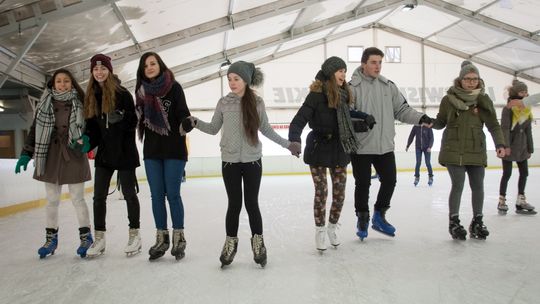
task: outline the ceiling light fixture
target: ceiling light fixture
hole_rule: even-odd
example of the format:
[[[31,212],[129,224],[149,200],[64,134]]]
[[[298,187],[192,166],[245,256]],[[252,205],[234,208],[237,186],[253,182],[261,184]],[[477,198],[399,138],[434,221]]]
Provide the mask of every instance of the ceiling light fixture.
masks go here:
[[[402,8],[402,11],[409,11],[415,8],[417,6],[413,4],[408,4],[406,5]]]
[[[227,57],[226,60],[220,65],[220,69],[222,69],[226,68],[231,65],[231,63],[229,59]]]

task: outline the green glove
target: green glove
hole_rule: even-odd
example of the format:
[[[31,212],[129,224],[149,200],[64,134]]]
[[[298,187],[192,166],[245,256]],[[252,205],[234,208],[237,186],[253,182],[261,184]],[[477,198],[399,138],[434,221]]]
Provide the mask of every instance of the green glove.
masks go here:
[[[25,172],[27,170],[27,166],[31,158],[30,157],[30,156],[24,154],[22,155],[21,155],[16,165],[15,172],[17,174],[21,172],[21,168],[22,166]]]
[[[90,145],[88,136],[86,135],[82,135],[79,139],[76,140],[72,140],[70,144],[69,143],[70,148],[74,149],[75,150],[79,150],[83,153],[87,153],[90,149]]]

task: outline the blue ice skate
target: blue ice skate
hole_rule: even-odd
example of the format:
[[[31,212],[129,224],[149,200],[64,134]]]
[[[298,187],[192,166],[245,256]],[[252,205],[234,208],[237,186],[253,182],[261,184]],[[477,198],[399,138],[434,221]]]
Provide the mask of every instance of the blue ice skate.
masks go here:
[[[41,259],[45,258],[49,255],[54,255],[54,253],[57,247],[58,243],[58,229],[46,228],[46,241],[44,245],[40,248],[38,249],[38,253]]]
[[[87,254],[87,251],[93,243],[93,240],[92,235],[89,231],[85,233],[81,233],[80,236],[80,245],[78,249],[77,248],[77,253],[81,258],[85,258]]]
[[[391,224],[386,221],[385,216],[385,211],[375,211],[372,220],[372,228],[377,231],[387,235],[390,236],[394,237],[396,229]]]
[[[369,218],[369,212],[358,212],[357,215],[358,219],[357,224],[357,231],[356,233],[362,242],[368,236]]]

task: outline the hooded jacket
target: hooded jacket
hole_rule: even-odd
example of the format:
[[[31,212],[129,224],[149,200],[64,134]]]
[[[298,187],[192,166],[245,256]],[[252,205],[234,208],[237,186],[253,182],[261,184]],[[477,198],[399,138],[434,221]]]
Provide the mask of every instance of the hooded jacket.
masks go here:
[[[361,66],[354,71],[350,84],[355,104],[355,109],[373,115],[375,119],[376,123],[370,131],[363,133],[356,133],[359,144],[356,154],[372,154],[381,155],[391,152],[395,150],[394,138],[396,133],[395,130],[395,120],[410,124],[418,124],[423,114],[410,107],[407,102],[394,83],[382,76],[374,78],[364,75]]]
[[[328,98],[323,92],[323,84],[320,80],[315,80],[310,87],[310,92],[307,96],[304,102],[291,122],[289,129],[289,141],[300,142],[300,138],[303,130],[306,124],[312,129],[307,136],[304,152],[304,162],[309,165],[333,168],[337,166],[344,167],[350,162],[350,157],[344,150],[340,141],[337,114],[337,109],[328,107]]]

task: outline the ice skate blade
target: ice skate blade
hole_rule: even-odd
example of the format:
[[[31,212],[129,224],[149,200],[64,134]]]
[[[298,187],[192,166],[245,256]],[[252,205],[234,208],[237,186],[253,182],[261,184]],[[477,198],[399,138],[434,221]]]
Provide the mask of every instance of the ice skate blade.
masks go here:
[[[481,241],[485,241],[487,238],[487,236],[471,235],[471,239],[479,240]]]
[[[387,235],[385,236],[395,237],[395,233],[389,233],[385,232],[382,230],[380,230],[380,229],[373,226],[372,225],[372,229],[382,234]]]
[[[181,254],[175,256],[176,261],[178,261],[184,258],[185,257],[185,253],[181,253]]]
[[[130,252],[125,252],[127,258],[128,257],[132,257],[139,254],[140,252],[141,254],[141,248],[138,249],[138,250]]]
[[[537,214],[537,211],[533,210],[516,210],[516,214],[527,215],[533,215]]]
[[[503,210],[498,210],[498,214],[500,215],[504,215],[502,216],[507,215],[507,211]]]
[[[40,258],[40,259],[44,259],[48,256],[50,255],[50,256],[54,255],[55,251],[50,252],[52,253],[44,254],[39,254]]]

